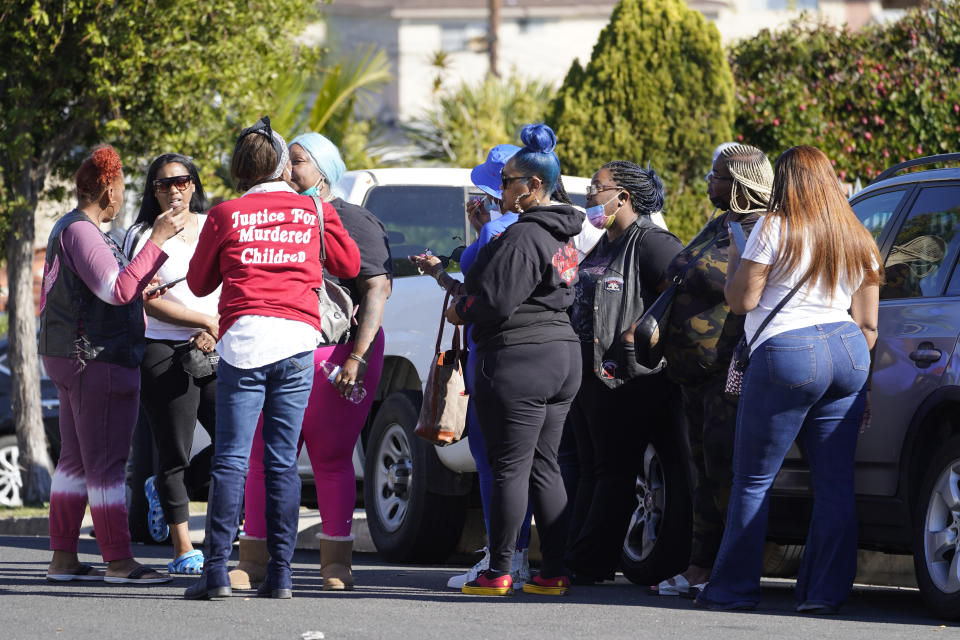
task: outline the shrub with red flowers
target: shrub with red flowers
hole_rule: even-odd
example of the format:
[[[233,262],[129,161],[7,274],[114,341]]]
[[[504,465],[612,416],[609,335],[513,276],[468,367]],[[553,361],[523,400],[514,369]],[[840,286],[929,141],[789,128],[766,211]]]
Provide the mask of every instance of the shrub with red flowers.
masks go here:
[[[803,18],[778,33],[765,30],[730,49],[730,62],[736,81],[737,111],[735,129],[738,139],[761,148],[772,158],[795,144],[810,144],[821,148],[833,161],[841,179],[851,182],[859,177],[865,184],[888,166],[909,158],[960,150],[960,0],[935,0],[908,12],[896,22],[868,26],[856,33]]]

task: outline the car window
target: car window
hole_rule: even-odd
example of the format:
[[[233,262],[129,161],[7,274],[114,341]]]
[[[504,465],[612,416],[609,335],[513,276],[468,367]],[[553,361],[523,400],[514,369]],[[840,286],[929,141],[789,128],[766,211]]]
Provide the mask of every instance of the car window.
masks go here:
[[[875,240],[879,240],[884,230],[891,220],[906,191],[904,188],[899,190],[890,191],[870,196],[851,204],[853,211],[871,234]]]
[[[922,189],[897,235],[885,263],[886,282],[880,294],[883,299],[939,296],[952,269],[960,244],[960,186],[935,186]]]
[[[455,248],[465,243],[465,191],[462,187],[422,185],[385,185],[375,187],[370,190],[363,205],[382,221],[387,231],[393,262],[395,276],[417,275],[417,271],[410,263],[407,256],[430,250],[436,255],[450,256]]]

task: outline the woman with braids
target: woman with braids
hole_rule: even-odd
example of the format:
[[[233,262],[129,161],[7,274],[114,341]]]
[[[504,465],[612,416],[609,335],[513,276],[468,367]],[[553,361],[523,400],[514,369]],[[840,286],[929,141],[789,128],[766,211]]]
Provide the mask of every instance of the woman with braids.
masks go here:
[[[614,579],[630,517],[635,505],[635,484],[648,434],[646,426],[668,418],[669,403],[663,400],[670,390],[663,375],[637,365],[631,335],[623,336],[631,321],[656,299],[666,266],[682,247],[680,240],[650,219],[664,207],[664,184],[655,171],[625,160],[607,163],[595,173],[587,190],[587,219],[605,233],[589,256],[581,263],[570,320],[580,344],[582,383],[571,410],[580,464],[580,480],[572,513],[566,562],[576,582],[590,583]],[[650,407],[645,417],[638,421],[637,406]]]
[[[732,479],[732,460],[737,404],[723,393],[728,368],[734,348],[744,332],[744,317],[731,311],[723,296],[730,243],[727,224],[738,221],[748,235],[767,205],[773,177],[769,159],[756,147],[725,142],[716,151],[711,171],[706,175],[709,199],[722,213],[711,220],[684,250],[674,258],[667,271],[663,287],[688,266],[693,258],[700,255],[686,273],[674,299],[666,330],[665,352],[668,378],[680,386],[681,402],[696,472],[694,485],[693,534],[689,564],[685,571],[660,583],[654,590],[661,595],[676,595],[699,590],[709,577],[720,543]]]

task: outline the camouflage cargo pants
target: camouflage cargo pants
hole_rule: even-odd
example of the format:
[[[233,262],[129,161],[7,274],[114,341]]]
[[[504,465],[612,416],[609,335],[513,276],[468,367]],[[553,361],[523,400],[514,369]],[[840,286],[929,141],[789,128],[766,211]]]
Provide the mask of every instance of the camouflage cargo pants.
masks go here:
[[[690,564],[706,568],[712,567],[720,545],[733,476],[732,463],[736,424],[737,403],[728,399],[724,393],[726,372],[701,384],[681,387],[682,407],[687,428],[693,462],[696,470],[693,499],[693,534]]]

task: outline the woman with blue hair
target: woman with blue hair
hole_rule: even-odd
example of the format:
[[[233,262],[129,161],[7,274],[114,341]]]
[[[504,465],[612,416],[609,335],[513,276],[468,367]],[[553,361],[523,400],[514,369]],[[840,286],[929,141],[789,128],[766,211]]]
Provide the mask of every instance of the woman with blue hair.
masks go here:
[[[332,193],[346,169],[337,147],[325,137],[316,133],[307,133],[294,138],[289,147],[292,170],[291,180],[299,194],[315,196],[332,205],[360,252],[360,272],[355,278],[338,282],[348,290],[357,310],[356,321],[348,340],[340,344],[321,344],[314,353],[315,380],[303,419],[302,438],[313,466],[318,506],[324,529],[319,535],[321,550],[321,572],[324,590],[351,590],[354,585],[352,573],[352,519],[356,496],[356,484],[352,461],[352,454],[373,402],[383,366],[384,334],[381,327],[385,303],[391,292],[392,264],[386,232],[382,223],[368,210],[346,202]],[[246,519],[240,543],[240,565],[230,573],[234,588],[249,588],[264,574],[266,557],[262,549],[266,532],[264,513],[263,440],[258,434],[252,449],[245,491]],[[337,365],[341,369],[331,383],[320,369],[326,363]],[[358,385],[366,390],[366,396],[357,404],[348,399]]]
[[[542,570],[523,585],[524,592],[562,596],[571,584],[564,568],[563,557],[567,525],[567,498],[556,457],[567,412],[580,383],[580,359],[576,336],[566,313],[573,301],[579,255],[571,239],[582,231],[583,213],[569,205],[552,203],[551,196],[561,171],[555,152],[556,136],[546,124],[526,125],[520,133],[524,147],[508,160],[500,174],[503,208],[518,215],[517,221],[479,250],[464,279],[465,296],[459,297],[446,314],[453,324],[471,323],[477,353],[474,398],[493,476],[489,528],[490,568],[462,587],[464,594],[505,595],[512,592],[511,560],[529,499],[533,507],[541,542]]]
[[[501,173],[507,161],[519,151],[520,147],[510,144],[502,144],[491,148],[485,161],[471,170],[471,182],[486,195],[472,201],[467,208],[467,216],[478,233],[477,239],[464,250],[460,259],[461,272],[467,273],[476,259],[479,250],[502,234],[507,228],[518,220],[518,214],[514,211],[501,212]],[[490,530],[490,505],[493,481],[493,473],[487,458],[486,446],[477,416],[476,402],[473,396],[475,370],[478,354],[471,328],[467,327],[468,361],[465,373],[466,389],[471,396],[466,421],[469,448],[476,465],[486,529]],[[510,572],[514,589],[520,589],[530,576],[528,553],[532,512],[528,509],[522,524],[511,561]],[[439,285],[453,295],[463,295],[463,283],[446,272],[439,258],[422,254],[409,258],[418,268],[436,279]],[[484,555],[468,572],[450,577],[446,586],[459,590],[468,582],[475,580],[479,574],[489,568],[490,556],[489,546],[483,549]]]

